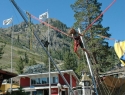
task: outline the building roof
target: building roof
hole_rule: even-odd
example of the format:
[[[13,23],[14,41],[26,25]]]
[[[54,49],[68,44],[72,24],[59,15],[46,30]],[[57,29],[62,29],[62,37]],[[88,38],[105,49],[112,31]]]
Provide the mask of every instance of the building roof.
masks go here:
[[[81,81],[91,81],[91,80],[86,74],[86,72],[82,77]]]
[[[116,74],[121,74],[125,75],[125,67],[120,67],[122,68],[117,68],[113,70],[103,73],[100,73],[100,77],[113,75]]]
[[[4,70],[0,70],[0,74],[4,74],[5,75],[4,78],[7,79],[17,76],[18,74],[10,72]]]
[[[0,70],[0,87],[4,79],[8,79],[14,77],[18,76],[17,75],[17,74],[10,72],[2,70]]]
[[[40,76],[48,76],[49,72],[44,72],[46,73],[42,73],[30,74],[22,74],[17,76],[17,78],[24,77],[31,77],[29,78]],[[63,71],[59,71],[63,74],[66,73],[70,73],[71,74],[75,77],[77,81],[79,81],[78,77],[76,75],[73,70],[67,70]],[[57,71],[53,71],[55,72],[51,72],[51,76],[53,76],[57,74],[59,74],[59,72]]]

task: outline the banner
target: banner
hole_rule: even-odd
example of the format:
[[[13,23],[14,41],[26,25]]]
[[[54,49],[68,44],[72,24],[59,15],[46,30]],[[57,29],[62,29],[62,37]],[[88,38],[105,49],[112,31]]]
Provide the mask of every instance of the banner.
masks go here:
[[[125,41],[117,41],[119,42],[115,42],[114,47],[116,53],[122,64],[125,66],[125,63],[124,58],[121,58],[125,56]]]
[[[39,19],[43,20],[44,19],[48,18],[48,12],[46,12],[44,13],[40,15],[39,14]]]
[[[3,25],[8,25],[12,22],[12,18],[8,18],[10,19],[3,20]]]

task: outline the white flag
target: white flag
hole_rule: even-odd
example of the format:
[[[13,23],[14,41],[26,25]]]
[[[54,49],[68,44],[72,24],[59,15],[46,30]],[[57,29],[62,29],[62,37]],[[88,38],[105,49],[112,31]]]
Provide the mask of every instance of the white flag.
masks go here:
[[[8,25],[12,22],[12,18],[8,18],[10,19],[3,20],[3,25]]]
[[[48,18],[48,12],[46,12],[44,13],[40,15],[39,14],[39,19],[43,19],[42,20],[46,18]]]

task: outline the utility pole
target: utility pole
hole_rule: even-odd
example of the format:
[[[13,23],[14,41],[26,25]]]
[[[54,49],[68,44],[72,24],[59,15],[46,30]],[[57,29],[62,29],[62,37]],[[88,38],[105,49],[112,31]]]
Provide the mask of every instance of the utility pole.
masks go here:
[[[31,25],[31,15],[27,12],[25,13],[28,15],[29,23],[29,28],[30,28],[28,32],[30,33],[28,33],[29,35],[29,42],[28,40],[29,46],[30,51],[32,48],[32,44],[33,32]]]
[[[51,66],[50,61],[50,57],[48,57],[49,69],[49,95],[51,95]],[[48,25],[48,41],[49,43],[50,41],[50,36],[49,38],[50,34],[49,36],[50,32],[49,33],[50,30]],[[47,9],[48,17],[48,23],[49,25],[49,14]],[[49,44],[48,47],[48,52],[50,52],[49,48]]]
[[[13,67],[12,69],[13,64],[12,66],[13,62],[13,19],[12,17],[12,22],[11,35],[11,72],[14,72],[12,71]],[[10,93],[12,92],[12,83],[13,79],[11,78]]]

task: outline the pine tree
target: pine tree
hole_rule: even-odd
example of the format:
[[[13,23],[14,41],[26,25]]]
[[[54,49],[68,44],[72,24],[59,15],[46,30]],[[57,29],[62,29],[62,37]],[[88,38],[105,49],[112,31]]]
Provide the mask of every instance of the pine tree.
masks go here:
[[[88,68],[85,63],[81,62],[78,64],[78,66],[75,71],[77,76],[78,76],[79,80],[82,76],[80,75],[82,75],[82,71],[85,70],[83,71],[88,72]]]
[[[26,52],[25,53],[25,60],[24,58],[25,63],[27,63],[28,65],[29,61],[29,58]]]
[[[15,68],[18,73],[21,74],[23,73],[24,65],[24,61],[20,55],[20,58],[18,62],[16,63]]]
[[[4,48],[0,47],[0,58],[1,60],[3,53],[4,55],[3,49]]]
[[[29,66],[36,65],[37,63],[34,57],[32,57],[32,59],[30,61]]]
[[[5,45],[1,45],[0,50],[0,58],[1,60],[3,53],[4,55],[4,51],[3,50],[6,44]]]
[[[98,34],[109,37],[112,36],[107,32],[109,29],[109,27],[103,27],[101,23],[102,19],[103,16],[101,16],[84,35],[84,38],[87,49],[91,54],[91,56],[94,60],[93,59],[93,63],[98,64],[100,64],[101,69],[100,67],[99,69],[101,70],[103,65],[104,66],[106,62],[107,64],[108,55],[110,55],[108,42],[105,41],[105,39],[97,37]],[[75,13],[74,16],[76,20],[75,24],[74,22],[74,27],[78,28],[79,27],[83,30],[85,30],[87,26],[91,24],[98,15],[100,15],[101,11],[100,9],[102,4],[98,2],[96,1],[98,0],[78,0],[73,4],[72,3],[71,7]],[[110,62],[109,62],[109,63],[113,64]]]
[[[20,36],[18,34],[17,39],[19,43],[20,41]]]
[[[48,72],[49,70],[49,57],[46,55],[44,59],[46,61],[44,61],[46,69],[47,69]],[[55,68],[51,60],[50,61],[50,71],[55,71]],[[50,49],[50,54],[52,54],[52,51]]]
[[[64,56],[64,63],[62,69],[67,70],[71,70],[71,69],[75,71],[77,68],[77,61],[75,55],[71,52],[66,52]]]

